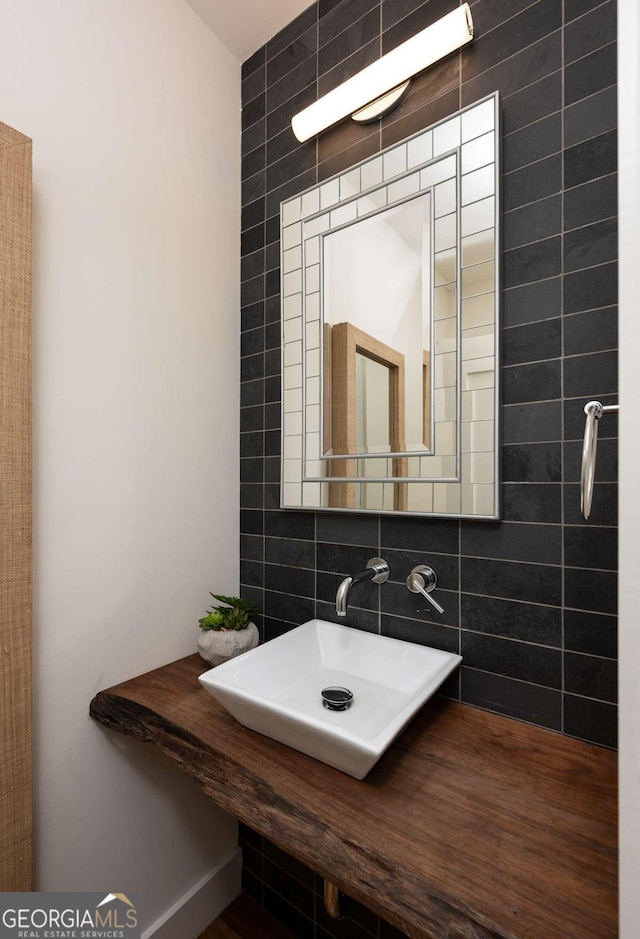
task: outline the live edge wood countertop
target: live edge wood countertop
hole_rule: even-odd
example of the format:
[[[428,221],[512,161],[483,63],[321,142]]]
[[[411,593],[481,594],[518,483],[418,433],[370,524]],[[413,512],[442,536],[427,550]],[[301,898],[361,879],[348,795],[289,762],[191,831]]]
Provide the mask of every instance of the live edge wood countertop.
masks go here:
[[[206,666],[196,654],[101,692],[91,702],[91,716],[110,728],[155,744],[197,782],[211,799],[414,939],[611,939],[617,936],[616,754],[560,735],[439,698],[431,699],[363,781],[358,781],[240,725],[197,683]]]

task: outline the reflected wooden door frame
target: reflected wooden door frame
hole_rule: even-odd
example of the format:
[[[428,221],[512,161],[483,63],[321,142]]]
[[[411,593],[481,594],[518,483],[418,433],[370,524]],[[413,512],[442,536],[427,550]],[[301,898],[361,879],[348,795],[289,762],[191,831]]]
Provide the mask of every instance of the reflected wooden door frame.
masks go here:
[[[345,322],[331,326],[324,325],[325,348],[331,348],[330,366],[324,370],[324,402],[330,401],[330,438],[332,452],[340,454],[356,454],[356,354],[359,353],[389,369],[390,377],[389,386],[390,443],[392,451],[401,452],[406,449],[405,432],[405,358],[403,354],[349,323]],[[329,483],[329,506],[333,508],[356,508],[356,483]],[[328,472],[335,476],[352,477],[357,476],[357,461],[353,459],[328,460]],[[394,511],[406,510],[407,491],[405,483],[395,483],[394,488]],[[407,459],[402,457],[392,458],[393,476],[407,476]],[[328,432],[326,420],[329,409],[325,405],[325,444]],[[330,331],[330,345],[327,345],[328,331]],[[329,374],[331,384],[329,396],[328,391]]]
[[[422,377],[423,399],[422,403],[423,409],[423,442],[427,451],[431,451],[431,355],[430,350],[423,349],[423,364]]]

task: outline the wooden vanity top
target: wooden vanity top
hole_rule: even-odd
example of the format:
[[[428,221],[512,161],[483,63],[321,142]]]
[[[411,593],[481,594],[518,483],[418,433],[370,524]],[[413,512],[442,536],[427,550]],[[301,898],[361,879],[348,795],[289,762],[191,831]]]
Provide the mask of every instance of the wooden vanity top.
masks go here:
[[[108,727],[155,744],[200,785],[210,799],[415,939],[607,939],[617,938],[617,899],[616,754],[548,731],[439,698],[432,698],[362,782],[239,725],[199,684],[196,677],[207,668],[197,654],[99,693],[91,703],[91,716]]]

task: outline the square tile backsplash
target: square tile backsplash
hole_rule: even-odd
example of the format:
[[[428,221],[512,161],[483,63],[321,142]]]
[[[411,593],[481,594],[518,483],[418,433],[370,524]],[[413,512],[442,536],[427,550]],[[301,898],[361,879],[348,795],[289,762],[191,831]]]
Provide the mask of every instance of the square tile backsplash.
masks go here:
[[[458,5],[454,0],[318,0],[243,64],[242,180],[241,592],[261,605],[260,630],[265,641],[314,616],[335,620],[335,592],[340,579],[361,569],[374,554],[387,558],[392,572],[387,585],[359,585],[350,597],[349,625],[462,653],[464,667],[443,689],[452,698],[606,746],[616,744],[617,419],[611,414],[601,420],[593,514],[587,524],[579,513],[579,478],[585,401],[617,402],[616,0],[477,0],[472,3],[475,41],[417,77],[406,100],[379,124],[361,126],[346,120],[310,142],[298,144],[289,123],[296,112]],[[280,202],[330,177],[496,90],[500,92],[503,110],[503,520],[497,523],[285,511],[279,509],[280,437]],[[245,886],[301,936],[397,936],[396,932],[362,909],[337,924],[323,918],[314,875],[244,828]],[[444,617],[433,614],[403,584],[408,571],[420,562],[436,569]],[[284,871],[298,884],[294,897],[286,895]]]

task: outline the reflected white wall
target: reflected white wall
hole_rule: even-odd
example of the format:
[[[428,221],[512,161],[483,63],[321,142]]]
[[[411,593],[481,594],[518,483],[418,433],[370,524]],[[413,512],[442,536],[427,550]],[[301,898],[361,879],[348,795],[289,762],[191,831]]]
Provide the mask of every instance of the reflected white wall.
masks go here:
[[[404,204],[331,233],[323,238],[323,303],[324,321],[333,324],[347,322],[405,356],[405,400],[413,403],[405,412],[405,438],[408,450],[423,450],[423,409],[415,404],[422,401],[423,349],[431,349],[431,314],[430,231],[431,196],[427,193]]]

